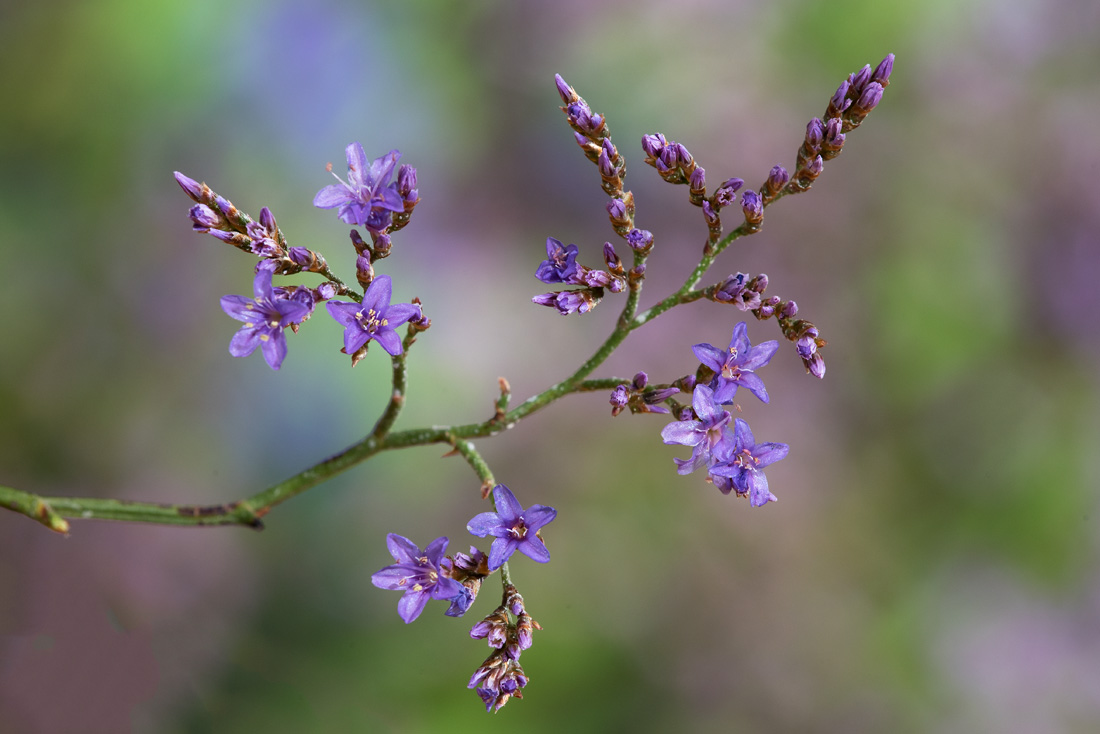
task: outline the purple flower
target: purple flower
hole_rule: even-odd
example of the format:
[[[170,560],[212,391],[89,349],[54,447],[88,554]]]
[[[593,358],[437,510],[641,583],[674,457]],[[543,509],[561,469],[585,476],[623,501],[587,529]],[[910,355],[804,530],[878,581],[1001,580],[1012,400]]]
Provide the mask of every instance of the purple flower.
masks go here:
[[[716,461],[710,468],[711,477],[728,477],[731,481],[732,487],[740,495],[748,494],[751,506],[758,507],[778,499],[768,490],[768,483],[763,471],[765,467],[786,457],[790,447],[786,444],[772,442],[757,444],[747,423],[738,417],[735,422],[733,447],[727,444],[716,457]],[[731,489],[715,482],[727,494]]]
[[[258,347],[262,347],[264,358],[272,369],[279,370],[287,351],[284,329],[293,324],[301,323],[312,311],[312,301],[288,296],[283,292],[276,293],[272,287],[272,271],[265,268],[257,271],[254,281],[254,298],[250,299],[243,296],[229,295],[222,297],[220,302],[224,311],[234,319],[244,322],[244,326],[232,338],[229,349],[231,356],[244,357],[249,355]]]
[[[493,497],[497,511],[481,513],[469,520],[467,530],[477,537],[485,537],[490,535],[494,537],[489,554],[489,570],[493,571],[503,565],[517,549],[537,562],[544,563],[549,561],[550,555],[544,543],[537,535],[539,529],[555,519],[557,512],[554,508],[541,505],[533,505],[525,511],[513,494],[504,484],[498,484],[493,489]]]
[[[354,142],[346,147],[346,156],[348,164],[348,181],[344,182],[337,175],[338,184],[330,185],[318,192],[313,202],[316,207],[327,209],[339,207],[339,218],[347,224],[364,225],[377,229],[389,220],[387,212],[404,212],[404,201],[396,186],[390,183],[390,178],[401,154],[398,150],[394,150],[368,164],[363,147],[360,143]]]
[[[715,453],[722,451],[721,446],[730,444],[734,438],[728,427],[731,418],[730,413],[724,410],[715,402],[713,391],[706,385],[696,385],[693,394],[693,408],[698,420],[685,420],[668,424],[660,433],[665,444],[677,444],[694,447],[691,458],[687,460],[675,459],[678,469],[678,474],[685,475],[700,467],[710,463]]]
[[[579,250],[575,243],[564,247],[560,241],[552,237],[548,237],[546,243],[547,259],[540,263],[535,276],[544,283],[576,283],[574,277],[578,271],[576,260]]]
[[[755,374],[755,370],[766,365],[778,349],[778,342],[773,340],[752,347],[747,334],[747,326],[745,322],[740,322],[734,327],[728,349],[724,351],[706,343],[693,346],[693,352],[702,363],[717,373],[711,385],[714,392],[713,396],[716,403],[729,404],[739,386],[745,387],[765,403],[769,403],[769,397],[761,379]]]
[[[465,598],[470,592],[459,582],[442,574],[441,565],[449,538],[440,537],[430,543],[423,552],[415,544],[405,537],[390,533],[387,537],[387,547],[397,563],[383,568],[371,576],[371,580],[375,587],[405,592],[398,604],[398,613],[406,623],[411,623],[421,614],[429,599],[452,601]]]
[[[746,311],[760,307],[761,302],[760,294],[747,285],[749,275],[740,272],[729,276],[718,286],[714,296],[717,301],[733,303],[739,310]]]
[[[350,355],[354,354],[372,339],[376,340],[392,357],[402,353],[401,340],[394,329],[420,314],[420,310],[416,305],[403,303],[391,305],[392,286],[390,276],[382,275],[373,280],[364,295],[362,303],[331,301],[326,304],[329,313],[345,328],[344,339],[344,352]]]

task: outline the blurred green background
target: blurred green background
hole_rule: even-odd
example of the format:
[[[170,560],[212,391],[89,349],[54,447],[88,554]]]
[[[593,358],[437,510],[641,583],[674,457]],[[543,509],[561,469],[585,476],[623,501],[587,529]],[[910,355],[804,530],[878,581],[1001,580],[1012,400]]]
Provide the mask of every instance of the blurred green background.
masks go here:
[[[91,1],[0,4],[0,254],[6,270],[0,304],[0,483],[39,493],[218,503],[251,494],[353,442],[370,427],[388,394],[388,362],[375,350],[353,372],[339,351],[341,328],[321,312],[295,336],[281,372],[226,352],[237,325],[220,311],[220,295],[250,292],[253,259],[191,230],[173,169],[205,181],[253,215],[267,204],[293,243],[310,246],[351,279],[347,226],[309,204],[353,139],[375,157],[396,146],[419,171],[422,204],[380,270],[393,276],[398,300],[420,296],[434,325],[412,351],[410,400],[398,428],[487,419],[501,374],[520,400],[571,372],[609,332],[620,305],[612,296],[590,316],[563,318],[529,303],[547,235],[578,244],[593,265],[609,232],[595,170],[578,152],[558,107],[552,74],[559,72],[610,122],[638,202],[638,223],[657,235],[643,306],[680,284],[706,236],[699,213],[641,162],[640,135],[658,130],[687,145],[714,182],[736,175],[756,186],[776,162],[791,166],[805,125],[847,74],[894,51],[898,61],[885,99],[809,193],[769,208],[764,231],[725,252],[713,274],[768,272],[773,293],[795,300],[828,340],[826,380],[809,379],[788,343],[763,374],[773,401],[740,400],[759,439],[790,442],[791,457],[767,472],[779,502],[757,510],[673,469],[684,450],[660,444],[660,417],[610,416],[605,394],[572,396],[478,447],[522,502],[555,505],[560,517],[544,531],[553,563],[515,562],[514,577],[543,630],[524,657],[528,696],[490,717],[464,683],[488,651],[466,631],[497,602],[490,586],[465,620],[446,619],[438,602],[408,628],[396,616],[397,594],[372,588],[368,576],[387,563],[386,532],[466,546],[465,521],[484,508],[469,468],[433,447],[380,456],[272,512],[265,532],[78,523],[66,540],[15,514],[0,513],[0,732],[607,732],[1097,731],[1100,727],[1100,559],[1097,541],[1097,358],[1100,354],[1100,46],[1100,6],[1088,0],[881,3],[868,0],[553,3],[492,1],[157,3]],[[702,302],[667,314],[633,336],[595,376],[649,374],[664,381],[693,370],[692,343],[725,344],[740,312]],[[778,337],[774,323],[751,323],[753,342]]]

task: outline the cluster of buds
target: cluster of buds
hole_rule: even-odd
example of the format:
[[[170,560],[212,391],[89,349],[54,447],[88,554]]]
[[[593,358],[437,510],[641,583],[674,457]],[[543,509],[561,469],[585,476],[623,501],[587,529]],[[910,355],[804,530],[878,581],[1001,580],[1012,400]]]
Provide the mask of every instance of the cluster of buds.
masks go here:
[[[820,337],[819,331],[810,321],[795,318],[798,312],[798,307],[796,301],[780,301],[775,307],[775,315],[785,338],[795,343],[796,349],[808,373],[820,379],[824,377],[825,371],[825,364],[823,358],[818,350],[827,344],[826,340]]]
[[[584,313],[590,310],[602,299],[605,289],[613,293],[623,292],[632,281],[633,271],[628,275],[621,260],[610,242],[604,242],[603,253],[606,270],[592,269],[575,262],[580,249],[574,244],[563,246],[557,238],[549,237],[547,241],[547,259],[540,263],[535,276],[544,282],[586,286],[580,290],[544,293],[533,298],[534,303],[556,308],[561,314]]]
[[[642,148],[646,155],[645,162],[655,168],[664,181],[674,184],[691,184],[693,189],[700,188],[697,184],[692,182],[692,177],[697,169],[697,165],[692,155],[682,144],[669,140],[661,133],[645,134],[642,139]],[[705,181],[701,187],[705,192]]]
[[[471,546],[469,554],[459,552],[452,557],[445,557],[440,566],[443,575],[461,583],[469,592],[467,607],[477,598],[483,579],[489,576],[488,557],[475,547]]]
[[[233,205],[229,200],[215,192],[204,183],[199,183],[179,172],[174,172],[175,179],[187,195],[197,203],[188,211],[194,231],[207,234],[267,261],[266,267],[276,274],[290,274],[304,271],[320,273],[328,273],[328,266],[322,256],[304,247],[288,247],[286,240],[269,208],[263,207],[257,222]]]
[[[392,246],[391,239],[387,231],[378,231],[367,229],[371,239],[370,245],[362,238],[358,231],[353,229],[350,233],[350,239],[357,254],[356,265],[356,279],[365,290],[370,285],[374,278],[373,262],[389,256]]]
[[[587,102],[559,75],[555,75],[556,88],[564,104],[560,109],[566,114],[567,120],[574,133],[575,140],[589,160],[597,165],[601,176],[601,187],[609,196],[617,198],[624,194],[622,186],[626,171],[625,159],[619,152],[610,139],[610,131],[603,115],[593,112]]]
[[[397,174],[397,193],[401,196],[404,207],[403,211],[393,213],[392,222],[388,231],[398,231],[407,225],[411,217],[411,213],[420,200],[417,187],[417,173],[415,168],[407,164],[401,164]]]
[[[611,394],[609,402],[612,407],[612,415],[617,416],[627,407],[632,414],[645,413],[658,413],[667,414],[671,411],[661,404],[681,391],[680,387],[672,385],[660,385],[648,386],[648,375],[644,372],[639,372],[634,377],[631,383],[618,385]]]
[[[735,305],[740,311],[752,311],[760,307],[762,300],[762,294],[768,285],[768,278],[764,273],[752,278],[746,273],[739,272],[729,276],[719,283],[705,290],[705,297],[712,301]]]
[[[533,646],[533,630],[541,630],[541,626],[526,611],[522,598],[514,585],[508,584],[504,588],[502,605],[471,628],[470,636],[475,639],[485,639],[493,651],[471,676],[468,687],[475,690],[486,705],[487,711],[498,711],[513,697],[522,698],[522,688],[527,685],[528,679],[519,663],[521,652]]]

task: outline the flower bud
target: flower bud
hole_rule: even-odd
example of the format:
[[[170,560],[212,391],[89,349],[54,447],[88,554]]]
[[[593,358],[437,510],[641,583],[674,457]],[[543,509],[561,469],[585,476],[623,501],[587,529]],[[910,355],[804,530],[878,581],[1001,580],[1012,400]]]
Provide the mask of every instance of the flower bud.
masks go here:
[[[204,231],[216,228],[222,221],[218,214],[204,204],[197,204],[189,210],[189,216],[193,223],[193,229],[200,231]]]
[[[883,87],[888,86],[890,77],[894,63],[895,55],[891,52],[879,63],[872,73],[871,80],[879,84]]]
[[[188,196],[198,203],[203,203],[206,198],[204,195],[204,185],[200,184],[196,181],[177,171],[173,173],[177,182]]]
[[[664,135],[660,133],[648,134],[642,137],[642,147],[648,158],[657,159],[660,155],[667,142],[667,140]]]
[[[555,82],[557,90],[564,104],[568,105],[572,103],[577,99],[577,95],[573,88],[566,83],[560,74],[555,74]]]
[[[646,230],[638,229],[632,229],[626,236],[627,243],[632,249],[642,254],[646,254],[652,247],[653,243],[653,237],[652,233]]]

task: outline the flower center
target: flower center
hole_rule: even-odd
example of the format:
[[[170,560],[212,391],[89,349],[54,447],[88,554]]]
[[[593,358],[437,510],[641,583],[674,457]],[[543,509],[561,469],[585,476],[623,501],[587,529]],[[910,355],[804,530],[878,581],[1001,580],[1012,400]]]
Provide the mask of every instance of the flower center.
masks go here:
[[[520,519],[508,530],[511,537],[517,540],[521,540],[526,537],[527,529],[524,520]]]
[[[388,320],[381,316],[383,315],[372,308],[365,312],[361,311],[355,314],[355,318],[359,322],[362,329],[372,334],[376,333],[380,327],[388,326]]]

